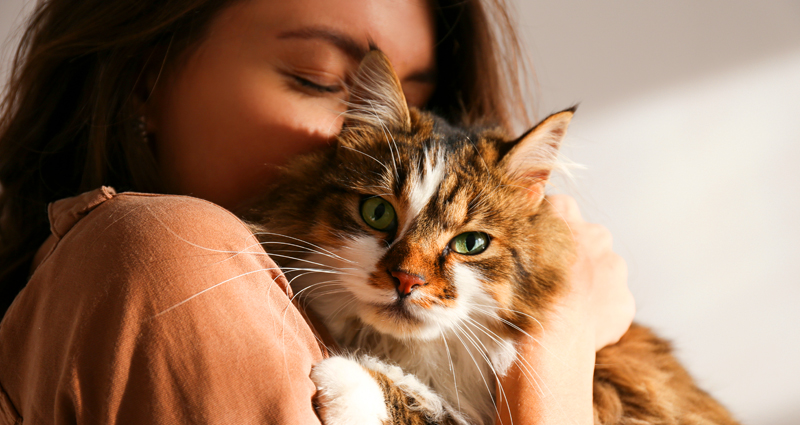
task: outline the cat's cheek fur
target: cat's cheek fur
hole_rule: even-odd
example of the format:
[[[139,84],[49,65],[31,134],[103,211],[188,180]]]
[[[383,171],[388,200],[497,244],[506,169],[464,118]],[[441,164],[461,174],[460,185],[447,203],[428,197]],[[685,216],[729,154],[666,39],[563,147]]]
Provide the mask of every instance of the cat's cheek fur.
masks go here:
[[[418,331],[414,336],[415,339],[430,340],[441,337],[442,332],[456,328],[472,318],[488,317],[498,321],[494,299],[484,291],[480,273],[463,264],[454,264],[453,269],[453,281],[456,293],[455,303],[447,307],[435,305],[428,309],[420,308],[414,308],[410,311],[423,322]]]
[[[342,264],[342,268],[347,272],[339,276],[339,280],[345,288],[350,291],[359,302],[369,304],[388,304],[394,301],[395,297],[394,291],[373,287],[367,284],[372,276],[376,271],[375,266],[386,251],[386,247],[382,245],[381,241],[371,236],[359,236],[345,241],[342,247],[334,248],[334,252],[350,260],[350,264]]]
[[[315,403],[318,407],[319,415],[325,425],[351,425],[355,424],[372,425],[380,425],[389,423],[390,419],[386,406],[383,390],[370,373],[355,361],[344,357],[336,356],[324,360],[316,364],[313,368],[310,376],[316,387]]]

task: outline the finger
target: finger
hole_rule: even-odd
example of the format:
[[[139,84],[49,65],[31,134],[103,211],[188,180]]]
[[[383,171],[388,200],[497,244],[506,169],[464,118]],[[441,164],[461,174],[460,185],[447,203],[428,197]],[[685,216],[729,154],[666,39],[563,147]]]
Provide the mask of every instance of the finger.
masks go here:
[[[571,196],[561,194],[547,196],[547,199],[552,207],[557,211],[565,221],[583,221],[576,201]]]
[[[580,229],[585,236],[583,238],[586,243],[591,245],[595,250],[612,250],[613,246],[613,236],[609,229],[602,225],[594,223],[587,223]]]

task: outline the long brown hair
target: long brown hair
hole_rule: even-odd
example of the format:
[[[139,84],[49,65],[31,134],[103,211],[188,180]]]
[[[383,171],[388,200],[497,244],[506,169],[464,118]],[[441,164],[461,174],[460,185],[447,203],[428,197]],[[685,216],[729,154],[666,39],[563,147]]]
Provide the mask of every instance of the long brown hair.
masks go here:
[[[141,91],[145,70],[168,66],[202,38],[209,22],[221,9],[236,0],[42,0],[31,15],[16,52],[0,114],[0,310],[2,315],[26,282],[34,253],[49,234],[46,204],[108,184],[120,191],[164,192],[153,154],[142,140],[134,97],[147,98]],[[513,123],[529,123],[519,77],[525,69],[520,47],[504,0],[438,0],[434,8],[438,39],[437,50],[438,82],[429,107],[453,121],[470,123],[493,122],[510,128]]]

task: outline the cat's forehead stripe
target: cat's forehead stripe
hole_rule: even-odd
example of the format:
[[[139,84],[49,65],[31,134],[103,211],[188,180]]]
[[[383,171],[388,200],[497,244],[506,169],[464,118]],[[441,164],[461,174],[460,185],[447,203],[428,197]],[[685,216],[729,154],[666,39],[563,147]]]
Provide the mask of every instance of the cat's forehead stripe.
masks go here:
[[[412,219],[418,216],[421,211],[430,201],[434,194],[436,194],[445,174],[445,163],[443,154],[441,150],[437,150],[436,154],[425,150],[423,159],[424,167],[423,174],[420,176],[418,172],[412,169],[408,184],[409,218]]]

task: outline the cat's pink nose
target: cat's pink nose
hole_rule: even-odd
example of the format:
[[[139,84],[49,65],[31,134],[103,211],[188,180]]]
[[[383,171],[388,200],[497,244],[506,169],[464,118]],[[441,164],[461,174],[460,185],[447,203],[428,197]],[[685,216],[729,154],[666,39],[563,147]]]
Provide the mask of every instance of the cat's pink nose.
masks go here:
[[[424,279],[419,276],[411,274],[401,271],[390,271],[391,275],[397,280],[395,282],[397,290],[401,297],[409,295],[412,291],[416,287],[424,285],[425,283]]]

